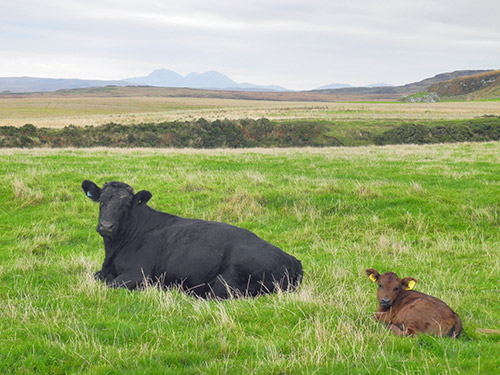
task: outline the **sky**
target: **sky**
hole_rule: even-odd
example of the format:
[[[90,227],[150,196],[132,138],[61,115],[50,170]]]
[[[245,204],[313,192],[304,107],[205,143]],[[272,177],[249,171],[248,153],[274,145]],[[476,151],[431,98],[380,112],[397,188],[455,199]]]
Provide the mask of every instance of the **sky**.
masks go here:
[[[305,90],[332,83],[343,83],[359,86],[376,83],[403,84],[414,82],[445,72],[467,69],[500,69],[500,1],[485,0],[389,0],[300,0],[84,0],[2,0],[0,7],[0,78],[21,76],[115,80],[147,75],[155,69],[166,68],[183,75],[193,72],[201,73],[214,70],[227,75],[235,81],[264,85],[279,85],[288,89]]]

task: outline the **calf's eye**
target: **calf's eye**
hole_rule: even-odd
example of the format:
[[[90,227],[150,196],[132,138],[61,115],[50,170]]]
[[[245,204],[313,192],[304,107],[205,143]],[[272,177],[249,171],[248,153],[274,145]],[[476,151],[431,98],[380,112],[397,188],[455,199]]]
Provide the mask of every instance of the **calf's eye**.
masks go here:
[[[398,291],[399,289],[399,287],[397,287],[393,289],[395,290],[393,291]]]
[[[382,284],[379,284],[378,287],[379,289],[383,288]]]

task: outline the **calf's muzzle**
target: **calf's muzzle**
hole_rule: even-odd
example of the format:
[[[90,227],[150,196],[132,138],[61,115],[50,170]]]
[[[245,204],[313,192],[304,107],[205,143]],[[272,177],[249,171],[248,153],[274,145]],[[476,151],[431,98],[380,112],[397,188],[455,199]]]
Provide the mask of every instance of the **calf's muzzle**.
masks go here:
[[[387,308],[391,307],[392,303],[390,299],[386,298],[382,298],[379,303],[381,307]]]

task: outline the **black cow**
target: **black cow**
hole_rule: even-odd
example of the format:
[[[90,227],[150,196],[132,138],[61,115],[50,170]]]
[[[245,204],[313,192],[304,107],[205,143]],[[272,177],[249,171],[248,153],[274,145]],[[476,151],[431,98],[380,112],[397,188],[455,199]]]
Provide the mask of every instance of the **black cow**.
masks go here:
[[[146,204],[153,195],[148,191],[142,190],[135,194],[132,187],[122,182],[106,182],[101,189],[93,182],[86,180],[82,184],[83,190],[90,199],[100,203],[99,218],[97,230],[104,239],[105,249],[105,258],[101,270],[96,273],[95,277],[114,287],[124,287],[132,289],[142,286],[145,282],[156,282],[165,287],[176,285],[190,294],[204,298],[223,298],[245,296],[251,296],[283,290],[294,290],[299,286],[303,273],[301,262],[277,247],[265,241],[250,231],[224,223],[185,218],[154,210]]]

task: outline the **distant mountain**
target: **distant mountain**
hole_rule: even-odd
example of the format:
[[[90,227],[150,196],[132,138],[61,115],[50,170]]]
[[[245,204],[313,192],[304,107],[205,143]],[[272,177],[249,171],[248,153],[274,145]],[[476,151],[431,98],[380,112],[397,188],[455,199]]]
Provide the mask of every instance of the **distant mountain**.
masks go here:
[[[238,83],[221,73],[214,71],[210,71],[203,73],[190,73],[184,77],[176,72],[166,69],[157,69],[147,76],[143,77],[126,78],[125,81],[140,85],[145,85],[161,87],[205,89],[226,90],[262,91],[289,91],[281,86],[265,86],[248,83]]]
[[[320,87],[314,90],[332,90],[350,88],[355,88],[355,87],[349,84],[339,83],[334,83],[326,85]],[[362,87],[370,88],[383,87],[393,87],[393,85],[384,83],[373,83],[375,84],[370,84]]]
[[[161,86],[168,87],[169,85],[173,85],[170,87],[179,87],[184,79],[184,77],[177,73],[173,71],[166,69],[157,69],[147,76],[143,77],[130,78],[124,79],[128,82],[140,85],[157,86]]]
[[[123,81],[84,80],[80,79],[61,79],[47,78],[25,77],[0,77],[0,92],[8,91],[16,93],[25,92],[45,92],[54,91],[62,89],[87,88],[92,87],[115,86],[125,86],[130,84]]]
[[[325,85],[318,88],[315,90],[337,89],[346,88],[352,88],[353,86],[348,84],[340,83],[330,83],[332,84]]]
[[[370,84],[365,87],[367,87],[371,88],[380,87],[393,87],[393,85],[385,83],[373,83],[375,84]]]
[[[211,71],[200,74],[196,73],[191,73],[184,77],[177,73],[167,69],[158,69],[145,77],[138,77],[121,80],[106,81],[102,80],[66,79],[43,78],[33,77],[0,77],[0,92],[8,91],[13,93],[30,92],[47,92],[65,89],[85,88],[111,86],[127,86],[140,85],[177,88],[181,87],[199,89],[229,90],[238,91],[290,91],[280,86],[265,86],[248,83],[237,83],[225,75],[215,71]]]

